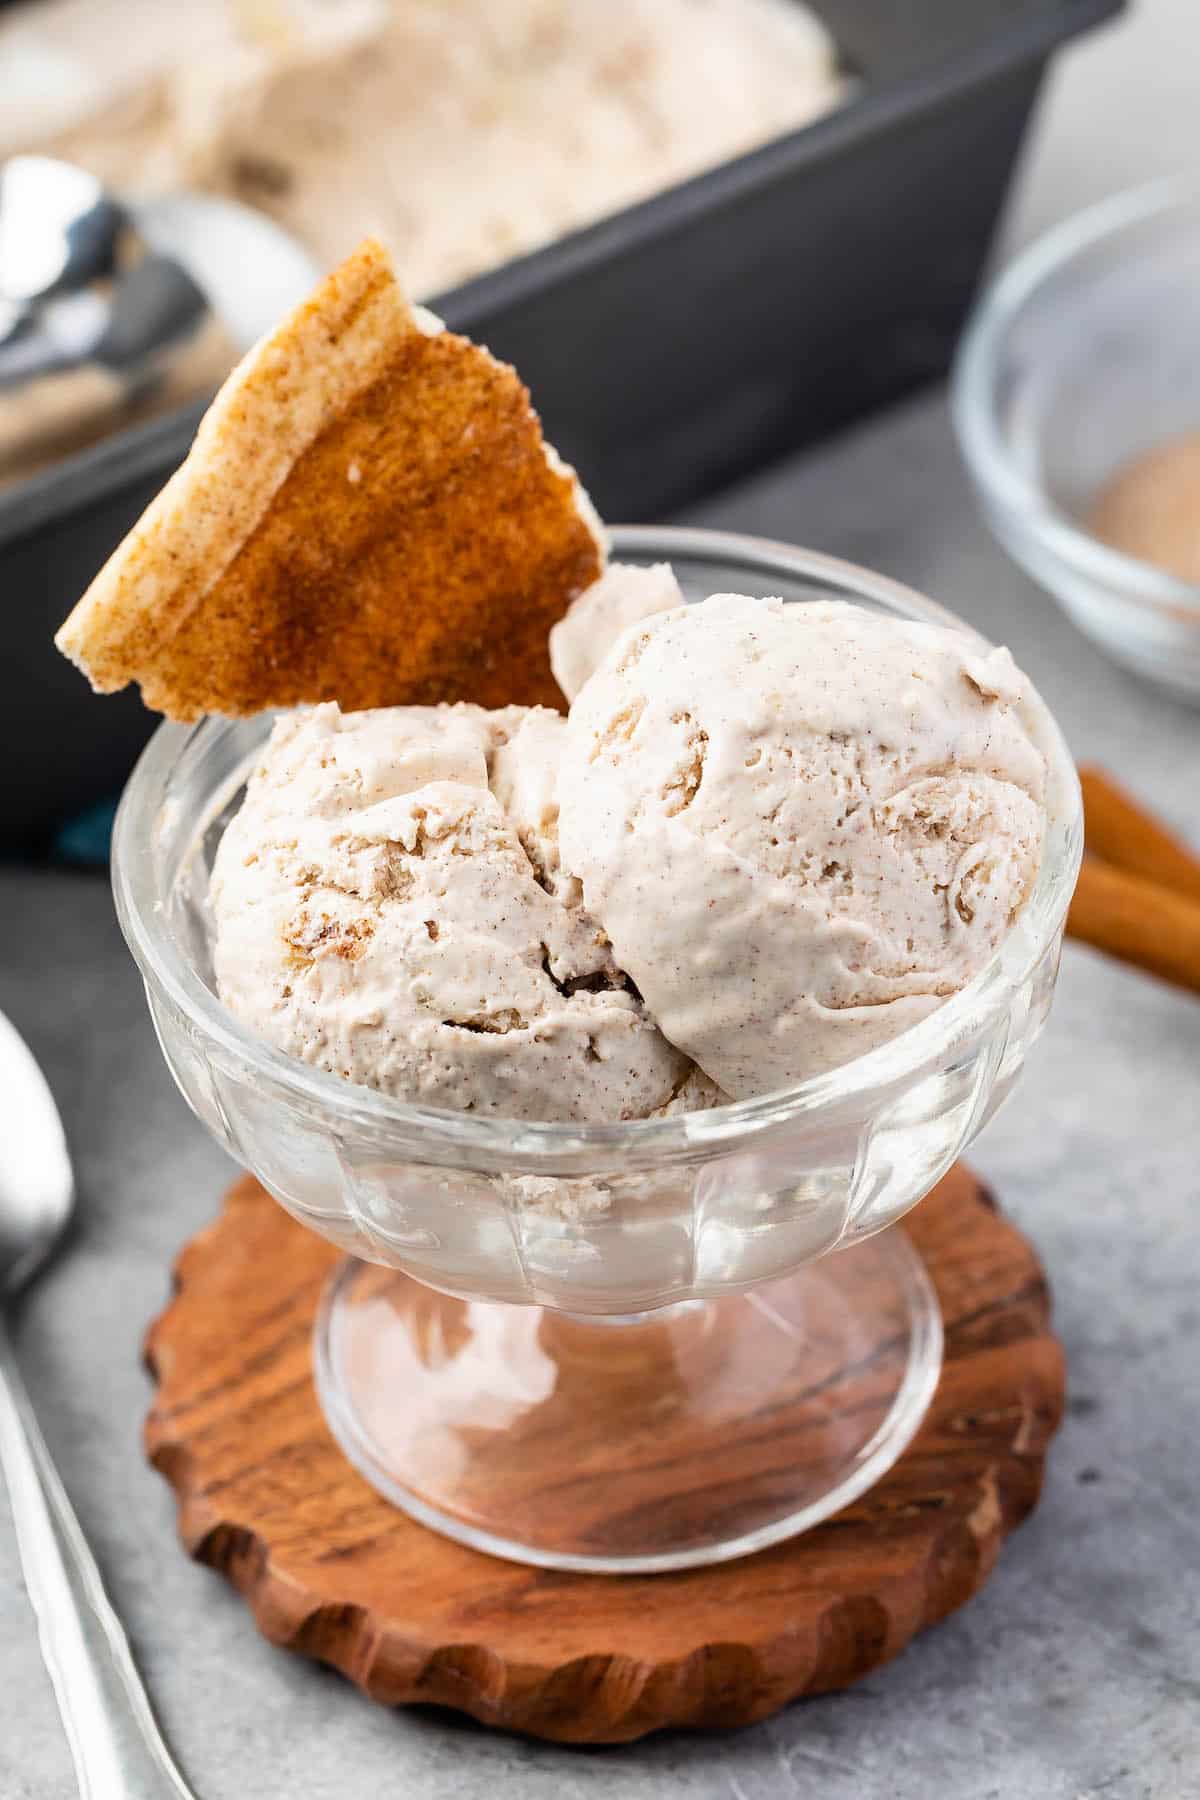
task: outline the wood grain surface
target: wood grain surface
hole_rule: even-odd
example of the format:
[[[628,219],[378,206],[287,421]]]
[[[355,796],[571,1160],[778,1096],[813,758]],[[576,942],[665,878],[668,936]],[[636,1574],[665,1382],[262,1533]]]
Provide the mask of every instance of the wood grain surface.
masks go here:
[[[318,1298],[339,1253],[289,1219],[249,1177],[233,1185],[219,1219],[184,1249],[175,1267],[176,1297],[149,1330],[145,1353],[158,1390],[146,1427],[147,1453],[176,1492],[181,1540],[192,1555],[224,1573],[245,1596],[259,1628],[271,1641],[330,1663],[381,1704],[430,1702],[460,1709],[491,1725],[567,1742],[620,1742],[666,1726],[734,1726],[760,1719],[799,1695],[846,1686],[898,1653],[916,1633],[964,1603],[989,1577],[1004,1539],[1037,1502],[1047,1444],[1063,1413],[1065,1362],[1050,1328],[1048,1290],[1035,1254],[968,1170],[957,1166],[903,1224],[926,1262],[943,1310],[947,1359],[927,1418],[899,1464],[866,1496],[812,1531],[747,1559],[683,1573],[617,1577],[546,1572],[492,1559],[427,1531],[390,1506],[348,1465],[328,1433],[312,1387],[310,1338]]]

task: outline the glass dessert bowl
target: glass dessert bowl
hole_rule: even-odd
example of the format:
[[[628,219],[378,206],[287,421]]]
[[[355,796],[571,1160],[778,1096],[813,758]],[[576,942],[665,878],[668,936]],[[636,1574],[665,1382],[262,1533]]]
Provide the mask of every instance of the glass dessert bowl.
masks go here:
[[[1058,224],[1020,254],[986,293],[964,337],[953,376],[952,409],[961,448],[987,522],[1014,559],[1055,598],[1079,627],[1123,664],[1187,700],[1200,698],[1200,586],[1103,541],[1095,532],[1094,506],[1120,468],[1200,428],[1200,378],[1195,351],[1195,296],[1200,270],[1200,183],[1190,174],[1119,193]]]
[[[286,1057],[239,1025],[213,992],[207,884],[214,853],[270,718],[161,727],[132,776],[117,821],[112,862],[119,919],[141,970],[165,1058],[193,1111],[294,1217],[350,1253],[331,1279],[316,1328],[315,1376],[328,1424],[349,1458],[384,1496],[426,1524],[482,1550],[539,1566],[613,1572],[676,1569],[740,1556],[801,1531],[858,1497],[896,1461],[917,1430],[939,1378],[942,1334],[937,1302],[919,1259],[895,1223],[947,1170],[1008,1092],[1049,1008],[1082,839],[1078,791],[1068,751],[1048,720],[1050,813],[1038,883],[989,966],[931,1016],[853,1063],[776,1093],[698,1113],[606,1125],[531,1124],[402,1103]],[[904,617],[956,624],[943,609],[886,579],[813,553],[697,529],[628,528],[613,533],[614,553],[626,562],[670,561],[689,599],[724,590],[779,595],[791,603],[838,598]]]

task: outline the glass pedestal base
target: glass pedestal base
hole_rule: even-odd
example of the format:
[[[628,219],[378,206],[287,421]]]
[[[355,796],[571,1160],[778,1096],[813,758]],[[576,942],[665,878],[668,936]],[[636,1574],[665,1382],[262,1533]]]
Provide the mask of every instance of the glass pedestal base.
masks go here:
[[[675,1570],[739,1557],[801,1532],[846,1505],[877,1482],[910,1443],[933,1395],[941,1363],[941,1319],[933,1287],[904,1234],[894,1229],[746,1295],[615,1318],[573,1317],[536,1308],[450,1298],[401,1273],[351,1260],[340,1266],[326,1291],[316,1329],[317,1386],[328,1423],[349,1459],[386,1498],[427,1526],[493,1555],[548,1568],[615,1573]]]

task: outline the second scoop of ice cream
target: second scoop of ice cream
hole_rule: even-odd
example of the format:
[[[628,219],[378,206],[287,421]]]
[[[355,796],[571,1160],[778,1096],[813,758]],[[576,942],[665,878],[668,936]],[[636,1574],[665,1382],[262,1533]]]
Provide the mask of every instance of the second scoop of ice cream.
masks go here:
[[[979,649],[965,633],[878,615],[839,602],[798,605],[726,595],[650,618],[626,630],[572,706],[559,790],[562,863],[582,881],[584,899],[665,1035],[734,1098],[763,1092],[839,1065],[923,1018],[974,976],[994,952],[1034,884],[1043,838],[1046,761],[1039,743],[1040,703],[1006,651]]]
[[[301,1060],[405,1100],[524,1119],[600,1122],[713,1104],[714,1092],[659,1033],[582,904],[580,889],[558,866],[555,784],[565,720],[545,709],[403,708],[348,714],[326,705],[280,718],[218,849],[209,893],[217,929],[213,956],[220,994],[233,1013],[275,1046]]]

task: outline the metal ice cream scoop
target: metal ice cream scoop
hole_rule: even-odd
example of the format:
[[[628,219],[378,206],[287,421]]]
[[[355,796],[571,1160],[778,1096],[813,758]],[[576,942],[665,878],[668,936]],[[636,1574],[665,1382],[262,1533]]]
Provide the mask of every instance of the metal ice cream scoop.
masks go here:
[[[10,157],[0,168],[0,446],[7,460],[19,460],[21,447],[76,412],[82,420],[96,412],[98,389],[114,408],[141,395],[164,376],[213,316],[204,293],[177,260],[149,249],[125,209],[91,174],[71,164],[40,155]]]

